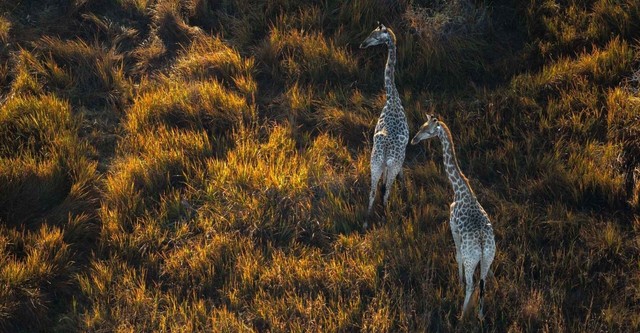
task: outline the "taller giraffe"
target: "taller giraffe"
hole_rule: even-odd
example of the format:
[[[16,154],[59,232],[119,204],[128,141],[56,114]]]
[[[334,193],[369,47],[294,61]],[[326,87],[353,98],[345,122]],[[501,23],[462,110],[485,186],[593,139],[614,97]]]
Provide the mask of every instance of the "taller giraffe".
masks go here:
[[[466,313],[469,301],[474,289],[473,280],[473,274],[479,262],[480,266],[480,300],[478,317],[483,320],[483,307],[484,285],[485,279],[495,255],[496,250],[493,229],[487,214],[478,201],[467,179],[461,171],[457,161],[451,132],[444,122],[438,121],[435,117],[427,116],[427,121],[422,126],[411,142],[412,146],[423,140],[437,136],[441,141],[443,152],[443,161],[445,170],[454,191],[454,201],[450,206],[450,226],[456,248],[456,258],[458,265],[460,285],[463,285],[463,275],[466,279],[466,291],[462,314]]]
[[[402,166],[404,161],[406,148],[409,137],[409,132],[406,117],[395,84],[394,75],[396,60],[396,38],[391,29],[386,28],[382,23],[361,43],[360,48],[365,48],[376,45],[386,44],[388,48],[388,55],[385,72],[386,103],[378,120],[373,138],[373,146],[371,156],[371,186],[369,200],[368,212],[370,216],[377,191],[377,185],[381,176],[384,175],[385,180],[381,188],[383,199],[383,205],[387,204],[391,188],[397,175],[403,178]],[[366,221],[363,227],[367,227]]]

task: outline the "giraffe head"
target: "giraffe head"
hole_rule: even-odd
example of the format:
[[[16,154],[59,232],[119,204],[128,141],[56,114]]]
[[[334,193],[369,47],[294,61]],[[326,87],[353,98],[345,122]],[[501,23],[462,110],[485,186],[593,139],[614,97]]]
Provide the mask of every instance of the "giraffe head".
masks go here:
[[[382,44],[386,44],[388,45],[390,41],[395,43],[395,35],[390,29],[386,27],[382,24],[378,22],[378,27],[370,33],[368,37],[360,44],[360,48],[366,48],[370,46],[378,45]]]
[[[411,144],[414,145],[418,143],[422,140],[431,138],[436,136],[441,127],[440,121],[435,117],[427,115],[427,121],[421,126],[419,130],[411,141]]]

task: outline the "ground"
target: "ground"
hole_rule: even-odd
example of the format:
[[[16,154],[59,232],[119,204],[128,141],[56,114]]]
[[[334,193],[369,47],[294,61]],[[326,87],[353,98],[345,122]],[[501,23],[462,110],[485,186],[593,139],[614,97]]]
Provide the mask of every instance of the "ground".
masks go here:
[[[262,331],[281,332],[422,331],[555,332],[638,331],[640,327],[640,75],[640,2],[632,0],[424,1],[357,0],[353,1],[62,0],[58,1],[0,1],[0,331],[143,332]],[[428,114],[435,114],[451,127],[460,165],[493,223],[498,250],[487,286],[484,322],[459,316],[463,300],[448,219],[453,193],[443,169],[440,143],[431,141],[408,147],[403,181],[396,182],[387,208],[377,202],[371,228],[364,231],[369,187],[369,160],[373,130],[384,103],[383,74],[386,52],[383,46],[361,50],[357,47],[379,21],[394,30],[398,40],[397,84],[413,136]]]

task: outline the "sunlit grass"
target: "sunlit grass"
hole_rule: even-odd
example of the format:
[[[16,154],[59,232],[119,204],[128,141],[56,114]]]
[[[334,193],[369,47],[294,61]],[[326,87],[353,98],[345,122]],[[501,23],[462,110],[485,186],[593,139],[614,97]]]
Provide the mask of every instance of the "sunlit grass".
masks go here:
[[[318,332],[421,332],[477,331],[477,318],[459,319],[463,298],[448,220],[453,191],[443,169],[441,145],[435,139],[407,148],[404,175],[386,208],[377,203],[370,230],[362,231],[368,197],[371,136],[386,99],[382,80],[386,51],[383,45],[363,52],[357,46],[379,20],[394,30],[398,38],[397,85],[412,134],[430,113],[446,121],[452,130],[459,163],[495,227],[498,252],[486,285],[484,330],[490,332],[573,331],[638,331],[640,217],[638,94],[638,5],[633,1],[590,0],[585,2],[530,1],[526,3],[478,4],[471,1],[403,2],[367,0],[340,2],[290,1],[163,1],[123,0],[108,2],[49,3],[42,1],[0,4],[0,83],[0,331],[203,332],[309,331]]]
[[[9,37],[9,33],[11,29],[11,21],[9,21],[6,17],[2,16],[0,16],[0,40],[4,42],[6,42],[7,41]]]
[[[327,84],[333,81],[329,78],[338,78],[342,83],[353,79],[358,66],[355,61],[349,54],[347,50],[335,44],[321,33],[309,33],[298,29],[287,31],[274,26],[270,30],[269,36],[258,49],[257,57],[270,66],[268,69],[270,74],[276,79],[283,79],[288,82],[295,81],[306,83]]]

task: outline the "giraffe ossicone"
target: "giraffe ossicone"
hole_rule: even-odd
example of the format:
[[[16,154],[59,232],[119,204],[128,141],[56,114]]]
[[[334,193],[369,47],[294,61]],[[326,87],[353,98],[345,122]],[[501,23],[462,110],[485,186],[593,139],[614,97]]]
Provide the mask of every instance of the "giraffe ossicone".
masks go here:
[[[474,289],[473,274],[479,263],[480,267],[480,296],[478,317],[483,320],[484,288],[485,280],[496,251],[493,229],[487,214],[478,201],[466,178],[459,168],[451,133],[446,124],[434,117],[427,116],[427,120],[421,127],[410,143],[414,145],[422,140],[434,137],[438,137],[441,142],[443,151],[443,162],[445,170],[454,191],[454,201],[450,207],[450,226],[456,248],[456,258],[458,265],[460,283],[466,284],[462,315],[467,312],[470,299]]]
[[[409,137],[408,124],[394,80],[396,59],[396,40],[394,32],[380,23],[377,28],[371,32],[367,38],[361,43],[360,47],[365,48],[376,45],[386,44],[388,49],[388,55],[384,73],[385,77],[386,102],[378,120],[373,137],[373,144],[371,156],[371,186],[369,198],[368,215],[371,215],[374,201],[377,194],[377,184],[383,175],[384,181],[381,188],[383,203],[386,206],[394,180],[398,176],[403,177],[402,168]],[[367,227],[366,221],[363,228]]]

